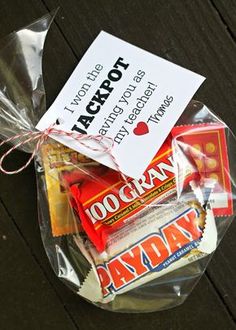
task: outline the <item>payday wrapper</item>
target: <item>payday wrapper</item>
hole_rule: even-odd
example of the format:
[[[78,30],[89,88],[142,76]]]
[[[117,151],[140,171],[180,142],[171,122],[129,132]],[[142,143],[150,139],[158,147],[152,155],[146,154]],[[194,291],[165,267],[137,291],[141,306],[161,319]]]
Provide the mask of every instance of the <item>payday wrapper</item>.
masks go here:
[[[98,275],[102,290],[97,296],[87,288],[87,280],[78,292],[83,295],[89,295],[95,301],[108,302],[114,298],[116,294],[121,294],[190,263],[211,253],[216,247],[216,241],[217,239],[214,216],[212,211],[208,209],[205,211],[193,196],[194,199],[185,203],[181,202],[176,204],[171,208],[167,206],[152,208],[143,211],[135,221],[110,235],[107,245],[106,252],[99,254],[95,248],[88,244],[87,251],[92,257],[95,265],[94,270]],[[78,247],[82,246],[80,240],[75,237]]]

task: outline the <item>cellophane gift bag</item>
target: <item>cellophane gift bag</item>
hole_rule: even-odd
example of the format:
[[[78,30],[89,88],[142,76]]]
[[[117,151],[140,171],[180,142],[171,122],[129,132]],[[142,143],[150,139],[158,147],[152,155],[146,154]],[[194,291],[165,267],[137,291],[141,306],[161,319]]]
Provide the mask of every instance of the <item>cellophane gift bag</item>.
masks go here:
[[[45,39],[52,20],[52,15],[47,15],[5,38],[0,44],[0,133],[3,141],[7,140],[15,147],[34,156],[34,160],[37,183],[39,225],[45,250],[55,273],[74,292],[88,301],[107,310],[125,312],[141,312],[156,311],[173,307],[182,303],[187,297],[205,270],[207,265],[235,215],[234,206],[234,194],[235,170],[232,166],[234,160],[235,137],[225,123],[201,102],[192,100],[187,107],[139,180],[128,177],[124,178],[119,171],[107,167],[47,137],[38,146],[36,125],[46,110],[45,95],[42,72],[42,57]]]

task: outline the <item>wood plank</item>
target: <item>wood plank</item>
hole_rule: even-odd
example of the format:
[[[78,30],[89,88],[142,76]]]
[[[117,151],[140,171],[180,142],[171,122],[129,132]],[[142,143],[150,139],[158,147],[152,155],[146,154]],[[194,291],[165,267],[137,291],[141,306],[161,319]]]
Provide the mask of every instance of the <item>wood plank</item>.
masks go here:
[[[89,4],[85,1],[71,1],[61,2],[62,10],[58,17],[57,22],[79,58],[99,31],[102,28],[142,47],[201,73],[210,75],[212,70],[201,56],[198,60],[192,49],[197,45],[196,53],[201,54],[201,48],[198,43],[202,37],[201,33],[197,36],[201,26],[195,19],[192,29],[197,42],[189,35],[190,28],[195,6],[201,6],[198,1],[186,6],[180,0],[180,8],[172,2],[128,2],[124,5],[124,1],[97,1]],[[87,303],[73,294],[57,280],[50,269],[44,253],[40,239],[37,221],[36,189],[33,168],[32,166],[23,173],[17,176],[6,177],[1,175],[1,190],[0,195],[31,250],[33,255],[43,268],[48,278],[60,296],[70,314],[81,329],[104,329],[108,324],[112,324],[114,329],[143,329],[172,328],[175,320],[175,329],[196,328],[235,329],[232,319],[209,281],[204,276],[193,293],[184,305],[174,310],[144,315],[118,315],[103,311]],[[55,28],[51,35],[51,44],[57,42],[57,46],[48,48],[44,61],[45,65],[48,69],[45,82],[50,95],[49,104],[72,70],[75,60],[70,49],[63,41],[62,37]],[[214,104],[213,99],[217,89],[224,87],[215,86],[216,90],[211,91],[212,85],[208,85],[207,90],[200,94]],[[16,165],[26,159],[26,155],[16,153],[10,161]],[[10,12],[6,10],[3,15],[4,25],[13,18],[16,12]],[[42,8],[38,3],[31,1],[37,13],[41,12]],[[51,9],[56,7],[59,2],[47,1]],[[183,15],[189,25],[186,32],[183,23]],[[163,23],[165,17],[168,17],[168,26]],[[213,54],[207,55],[207,60],[213,59]],[[17,187],[17,194],[12,191],[13,187]],[[143,23],[145,17],[149,18],[149,22]],[[184,34],[186,38],[186,45],[182,40]],[[24,22],[20,25],[24,25],[28,22]],[[29,11],[27,15],[33,14]],[[17,3],[23,6],[22,2]],[[205,44],[201,41],[201,46]],[[227,55],[231,58],[231,53]]]
[[[212,4],[217,12],[218,16],[219,14],[219,19],[226,30],[231,36],[234,41],[236,41],[236,8],[235,1],[233,0],[223,0],[225,1],[219,0],[211,0]]]
[[[0,285],[0,292],[1,296],[0,303],[0,327],[2,330],[7,329],[53,329],[58,330],[61,324],[63,324],[63,329],[77,329],[71,321],[60,300],[55,293],[53,289],[46,279],[44,273],[31,255],[21,236],[20,236],[11,220],[0,203],[0,256],[1,262]]]

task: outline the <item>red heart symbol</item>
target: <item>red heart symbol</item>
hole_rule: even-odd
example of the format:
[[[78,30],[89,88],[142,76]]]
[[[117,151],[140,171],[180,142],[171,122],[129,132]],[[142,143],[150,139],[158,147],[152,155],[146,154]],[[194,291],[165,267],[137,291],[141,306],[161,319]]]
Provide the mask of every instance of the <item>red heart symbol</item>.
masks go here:
[[[144,122],[139,122],[135,128],[134,127],[133,133],[136,135],[143,135],[149,133],[149,129],[147,124]]]

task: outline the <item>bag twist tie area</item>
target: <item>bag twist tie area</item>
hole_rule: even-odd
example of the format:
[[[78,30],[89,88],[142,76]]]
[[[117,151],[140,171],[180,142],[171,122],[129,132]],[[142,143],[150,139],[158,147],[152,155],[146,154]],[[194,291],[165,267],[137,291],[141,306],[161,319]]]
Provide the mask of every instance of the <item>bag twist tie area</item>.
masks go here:
[[[23,133],[18,134],[4,140],[0,143],[0,147],[8,143],[12,143],[19,139],[20,141],[11,147],[4,153],[0,159],[0,171],[5,174],[11,175],[19,173],[26,169],[39,151],[42,144],[48,139],[49,135],[53,135],[53,134],[62,136],[69,137],[79,142],[79,144],[94,152],[107,153],[111,158],[117,170],[120,174],[123,180],[127,183],[127,179],[125,175],[121,172],[120,166],[112,152],[114,142],[112,138],[99,135],[91,135],[65,131],[55,128],[56,123],[52,125],[43,131],[30,131]],[[20,147],[28,143],[33,141],[37,141],[36,145],[30,157],[27,162],[16,170],[9,171],[3,167],[3,163],[7,156],[15,150]],[[88,145],[85,141],[93,141],[97,143],[100,147],[95,147]]]

